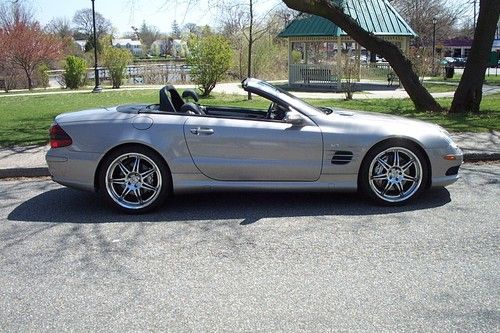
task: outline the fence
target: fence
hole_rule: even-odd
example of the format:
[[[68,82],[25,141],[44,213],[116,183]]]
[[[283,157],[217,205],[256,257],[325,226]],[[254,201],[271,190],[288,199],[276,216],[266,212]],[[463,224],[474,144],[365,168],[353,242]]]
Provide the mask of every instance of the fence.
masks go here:
[[[190,67],[186,65],[168,64],[149,64],[145,65],[131,65],[126,68],[126,72],[127,84],[137,85],[148,84],[165,84],[169,83],[176,84],[182,83],[182,84],[190,82]],[[63,78],[64,70],[54,70],[49,72],[49,74],[51,85],[59,84],[61,86],[65,86]],[[102,67],[98,67],[98,75],[101,82],[109,81],[110,79],[109,71]],[[93,68],[89,68],[87,71],[87,79],[93,81],[95,77],[95,72]]]

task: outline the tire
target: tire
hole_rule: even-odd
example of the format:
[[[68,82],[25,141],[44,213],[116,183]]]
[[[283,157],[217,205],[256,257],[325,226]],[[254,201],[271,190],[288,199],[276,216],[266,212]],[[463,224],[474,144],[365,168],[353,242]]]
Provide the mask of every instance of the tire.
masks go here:
[[[363,193],[376,202],[385,205],[401,205],[405,204],[419,196],[425,189],[428,182],[429,172],[429,168],[428,163],[424,155],[416,145],[410,142],[397,140],[399,141],[390,140],[382,143],[376,146],[369,151],[362,162],[359,178],[359,187]]]
[[[99,186],[105,201],[113,207],[129,214],[138,214],[147,212],[154,209],[164,202],[168,194],[170,187],[170,172],[167,165],[159,155],[144,146],[135,145],[121,147],[107,155],[103,161],[99,174]]]

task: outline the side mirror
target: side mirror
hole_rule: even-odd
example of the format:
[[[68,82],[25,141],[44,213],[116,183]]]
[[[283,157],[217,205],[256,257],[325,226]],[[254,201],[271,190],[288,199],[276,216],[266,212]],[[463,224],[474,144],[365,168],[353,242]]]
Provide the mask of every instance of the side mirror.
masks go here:
[[[294,126],[304,126],[306,121],[300,113],[294,110],[289,110],[291,111],[288,111],[283,119],[284,123],[288,123]]]

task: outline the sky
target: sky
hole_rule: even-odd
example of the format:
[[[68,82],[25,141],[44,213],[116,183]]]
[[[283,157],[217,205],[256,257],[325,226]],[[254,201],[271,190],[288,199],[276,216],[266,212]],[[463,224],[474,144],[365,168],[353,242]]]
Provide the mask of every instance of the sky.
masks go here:
[[[149,25],[157,26],[163,32],[167,32],[171,31],[173,21],[176,20],[181,26],[186,23],[195,23],[198,25],[210,24],[210,17],[216,13],[206,15],[211,11],[205,1],[199,3],[196,8],[192,4],[188,10],[188,2],[180,0],[95,0],[95,10],[111,21],[113,25],[120,34],[132,31],[131,26],[139,27],[144,21]],[[92,4],[90,0],[32,0],[29,2],[34,12],[37,19],[44,25],[48,23],[53,17],[66,17],[71,21],[75,12],[80,9],[91,8]]]
[[[131,26],[140,27],[144,20],[148,25],[157,26],[161,32],[170,32],[174,19],[181,26],[187,23],[194,23],[198,25],[214,25],[214,21],[217,14],[215,9],[211,8],[206,0],[200,0],[193,4],[192,3],[196,1],[182,0],[95,0],[95,10],[111,21],[113,25],[117,30],[118,35],[132,31]],[[71,20],[75,12],[80,9],[87,8],[91,8],[91,0],[27,0],[34,11],[36,17],[42,25],[48,24],[53,17],[65,17]],[[267,7],[276,0],[261,1],[259,8]]]

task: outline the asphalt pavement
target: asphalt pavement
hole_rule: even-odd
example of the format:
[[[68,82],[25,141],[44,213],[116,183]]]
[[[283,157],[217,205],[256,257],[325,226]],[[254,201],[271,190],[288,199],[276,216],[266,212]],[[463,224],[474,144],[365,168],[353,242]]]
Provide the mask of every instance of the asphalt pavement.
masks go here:
[[[500,262],[499,258],[500,234],[498,209],[500,194],[500,163],[464,164],[459,181],[445,189],[428,191],[417,203],[402,207],[376,207],[354,194],[241,193],[235,194],[186,195],[173,198],[168,205],[151,214],[139,216],[122,215],[105,207],[97,195],[61,187],[46,178],[0,181],[0,330],[7,332],[89,332],[167,331],[176,332],[274,332],[278,331],[307,332],[342,331],[373,332],[495,332],[500,330]]]

